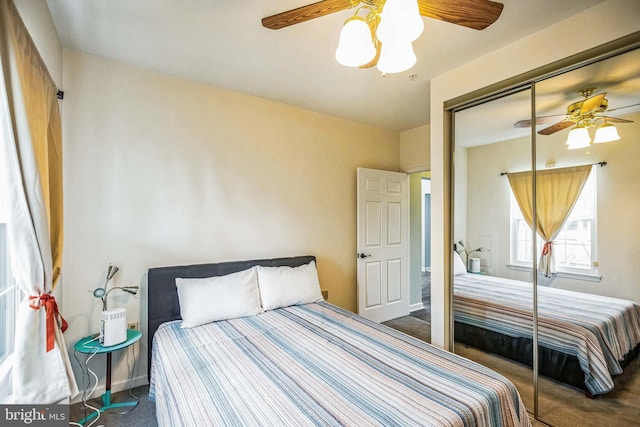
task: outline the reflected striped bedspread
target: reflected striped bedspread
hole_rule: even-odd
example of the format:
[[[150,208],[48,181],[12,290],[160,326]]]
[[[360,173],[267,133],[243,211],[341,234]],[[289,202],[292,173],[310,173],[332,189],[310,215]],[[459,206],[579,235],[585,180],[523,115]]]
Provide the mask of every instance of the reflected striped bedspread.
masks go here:
[[[517,390],[507,379],[492,370],[326,303],[316,303],[269,311],[259,315],[212,323],[191,329],[181,329],[179,322],[166,323],[158,329],[153,341],[150,395],[156,400],[159,426],[305,426],[309,425],[330,426],[530,426],[530,422]]]
[[[544,347],[577,357],[585,374],[585,384],[593,395],[606,393],[614,388],[612,376],[623,373],[619,362],[640,343],[640,306],[630,301],[545,287],[538,287],[538,308],[539,342]],[[479,327],[513,337],[532,338],[532,295],[531,284],[515,280],[472,274],[455,275],[454,296],[454,313],[455,321]]]

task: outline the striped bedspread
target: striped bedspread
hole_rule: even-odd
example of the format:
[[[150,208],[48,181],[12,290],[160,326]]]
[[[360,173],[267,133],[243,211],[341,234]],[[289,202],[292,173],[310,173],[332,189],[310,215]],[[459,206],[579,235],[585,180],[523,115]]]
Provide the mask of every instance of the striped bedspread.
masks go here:
[[[594,395],[606,393],[614,388],[612,376],[623,373],[619,362],[640,343],[640,306],[630,301],[545,287],[538,287],[538,318],[539,342],[541,346],[577,357],[585,374],[585,383],[589,391]],[[513,337],[532,338],[532,297],[531,284],[502,278],[472,274],[455,275],[454,294],[454,321],[479,327]]]
[[[159,328],[153,339],[150,396],[155,400],[159,426],[338,426],[530,426],[529,417],[513,384],[496,372],[470,361],[326,303],[322,302],[273,310],[259,315],[212,323],[189,329],[182,329],[179,322],[167,322]]]

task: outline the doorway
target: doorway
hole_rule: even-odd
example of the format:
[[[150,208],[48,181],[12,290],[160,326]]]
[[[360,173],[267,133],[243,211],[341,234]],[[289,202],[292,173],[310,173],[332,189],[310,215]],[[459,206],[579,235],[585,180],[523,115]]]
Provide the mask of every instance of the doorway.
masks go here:
[[[411,315],[427,322],[431,321],[431,289],[430,285],[431,265],[431,186],[430,171],[410,174],[410,262],[411,302],[410,307]]]
[[[384,324],[412,336],[429,343],[431,342],[431,277],[431,178],[430,171],[425,172],[415,172],[409,174],[409,272],[410,292],[409,307],[410,315],[389,321]]]

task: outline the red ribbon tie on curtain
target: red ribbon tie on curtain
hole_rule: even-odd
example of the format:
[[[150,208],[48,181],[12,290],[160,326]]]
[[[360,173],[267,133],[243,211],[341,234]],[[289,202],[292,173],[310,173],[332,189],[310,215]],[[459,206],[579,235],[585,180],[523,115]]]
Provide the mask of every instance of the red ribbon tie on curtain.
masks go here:
[[[33,301],[28,305],[33,309],[37,310],[44,306],[46,313],[46,332],[47,344],[46,351],[49,352],[54,348],[55,336],[55,324],[58,317],[61,319],[61,329],[63,333],[68,328],[68,324],[64,318],[60,315],[55,297],[49,294],[39,296],[30,296],[29,299]]]
[[[552,249],[552,244],[554,243],[551,241],[546,241],[543,246],[542,255],[546,255],[551,253]]]

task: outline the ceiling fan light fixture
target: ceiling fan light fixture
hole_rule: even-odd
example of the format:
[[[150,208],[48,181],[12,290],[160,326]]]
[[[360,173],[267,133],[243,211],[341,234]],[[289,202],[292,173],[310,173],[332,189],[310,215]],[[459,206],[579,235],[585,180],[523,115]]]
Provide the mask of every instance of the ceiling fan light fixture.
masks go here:
[[[364,18],[357,16],[353,16],[346,21],[341,31],[338,45],[335,55],[337,62],[344,66],[353,67],[361,66],[368,63],[376,56],[376,50],[372,38],[371,30]]]
[[[568,149],[578,149],[588,147],[591,143],[591,139],[587,128],[581,127],[576,127],[569,132],[568,137],[566,143]]]
[[[411,55],[404,55],[410,59],[413,54],[412,47],[406,45],[416,40],[424,31],[423,16],[472,29],[483,30],[494,23],[501,15],[504,5],[498,1],[480,0],[430,0],[321,0],[310,4],[262,18],[262,25],[266,28],[276,30],[328,15],[332,13],[355,8],[355,16],[361,11],[367,11],[365,18],[352,18],[353,22],[364,21],[369,27],[371,42],[366,41],[366,48],[357,49],[354,45],[358,44],[353,38],[363,41],[364,37],[349,36],[342,33],[349,33],[356,24],[350,24],[348,20],[343,26],[335,56],[339,63],[346,66],[367,69],[373,67],[378,61],[383,44],[400,46]],[[399,70],[387,72],[399,72],[400,66],[389,67],[384,65],[380,68],[387,70]],[[376,48],[372,55],[371,44]],[[385,30],[386,24],[390,25],[389,31]],[[358,27],[364,27],[359,22]],[[405,66],[403,70],[410,68]],[[390,51],[388,46],[385,50]]]
[[[397,73],[405,71],[414,66],[417,61],[417,58],[413,50],[412,43],[409,41],[398,41],[395,43],[383,43],[382,46],[380,56],[377,65],[378,70],[384,73]]]
[[[606,123],[597,129],[595,135],[594,139],[594,143],[604,143],[609,142],[616,141],[620,139],[620,137],[615,126]]]
[[[384,12],[380,14],[380,21],[377,27],[376,32],[376,37],[382,44],[389,43],[394,43],[398,38],[398,31],[394,21],[390,16]]]
[[[396,39],[414,41],[421,35],[424,29],[424,22],[420,14],[418,0],[386,0],[381,15],[381,20],[376,33],[377,38],[383,43],[395,42]]]

